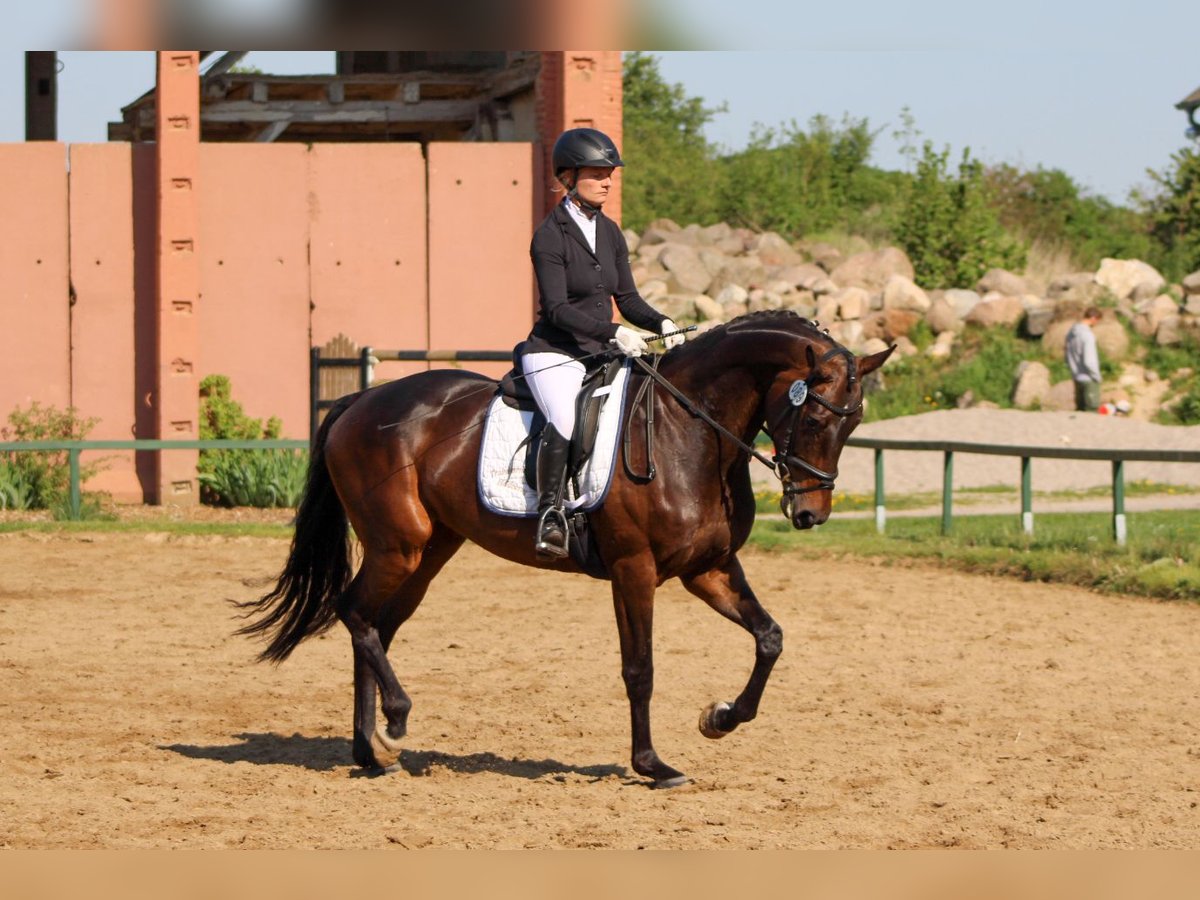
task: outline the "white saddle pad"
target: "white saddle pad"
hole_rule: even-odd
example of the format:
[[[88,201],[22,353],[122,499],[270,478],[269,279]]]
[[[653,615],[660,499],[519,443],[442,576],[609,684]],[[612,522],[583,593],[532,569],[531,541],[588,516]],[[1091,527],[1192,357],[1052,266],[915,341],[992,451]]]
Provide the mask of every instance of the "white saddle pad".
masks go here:
[[[525,481],[524,465],[527,448],[522,445],[528,437],[533,414],[507,406],[498,394],[490,404],[485,421],[478,470],[478,490],[485,507],[502,515],[530,517],[537,515],[537,494]],[[577,480],[580,486],[579,495],[565,499],[564,506],[569,510],[587,512],[599,506],[607,494],[617,457],[617,448],[623,417],[623,399],[630,367],[625,361],[610,386],[597,388],[596,395],[604,397],[593,451]],[[573,486],[568,485],[568,494],[573,493]]]

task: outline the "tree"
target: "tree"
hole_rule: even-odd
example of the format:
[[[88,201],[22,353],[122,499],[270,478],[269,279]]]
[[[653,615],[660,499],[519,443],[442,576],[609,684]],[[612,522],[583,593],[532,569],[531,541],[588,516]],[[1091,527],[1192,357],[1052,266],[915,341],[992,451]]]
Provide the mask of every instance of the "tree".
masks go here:
[[[948,171],[949,147],[937,153],[930,142],[926,140],[898,228],[898,238],[912,261],[918,282],[928,288],[947,288],[973,285],[990,267],[1017,269],[1024,267],[1025,247],[1006,233],[999,220],[984,179],[983,166],[971,157],[969,149],[965,148],[955,176]]]
[[[1171,156],[1171,165],[1161,173],[1152,170],[1147,172],[1160,188],[1158,195],[1148,201],[1148,211],[1152,224],[1152,232],[1164,252],[1160,265],[1169,278],[1180,278],[1200,268],[1200,154],[1190,148],[1184,148]]]
[[[667,83],[660,74],[658,58],[640,51],[625,55],[623,64],[624,142],[622,153],[627,165],[623,173],[623,215],[626,226],[640,230],[656,217],[665,216],[684,222],[710,223],[716,220],[717,208],[713,179],[717,176],[714,149],[704,136],[703,129],[724,107],[707,107],[702,98],[687,96],[682,85]]]

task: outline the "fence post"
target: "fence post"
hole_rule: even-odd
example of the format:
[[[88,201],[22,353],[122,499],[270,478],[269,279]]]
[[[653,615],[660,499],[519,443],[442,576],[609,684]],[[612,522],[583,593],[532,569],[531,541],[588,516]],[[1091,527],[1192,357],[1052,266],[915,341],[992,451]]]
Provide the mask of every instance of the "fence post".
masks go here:
[[[952,524],[953,456],[953,451],[944,451],[943,495],[942,524],[942,534],[947,535],[951,532]]]
[[[875,472],[875,520],[877,532],[881,534],[885,532],[886,516],[884,485],[884,473],[883,450],[876,447],[874,452]]]
[[[364,346],[360,352],[360,390],[365,390],[370,387],[371,379],[371,366],[372,348],[368,346]]]
[[[1031,458],[1024,455],[1021,459],[1021,493],[1022,515],[1022,527],[1025,535],[1033,536],[1033,523],[1031,477]]]
[[[1126,521],[1124,503],[1124,493],[1123,460],[1112,460],[1113,495],[1113,531],[1115,540],[1118,546],[1126,546]]]
[[[81,484],[80,449],[76,447],[68,450],[70,489],[70,516],[72,520],[81,520]]]

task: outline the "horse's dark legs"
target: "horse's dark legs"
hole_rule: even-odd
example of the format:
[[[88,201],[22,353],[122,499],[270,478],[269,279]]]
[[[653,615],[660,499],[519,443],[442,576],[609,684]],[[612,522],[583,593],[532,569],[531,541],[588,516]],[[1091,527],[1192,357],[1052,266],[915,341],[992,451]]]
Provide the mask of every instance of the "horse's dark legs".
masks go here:
[[[758,602],[747,582],[739,562],[734,558],[721,567],[683,581],[684,586],[722,615],[742,626],[754,636],[756,650],[754,667],[748,682],[734,703],[714,703],[701,714],[700,730],[706,737],[720,738],[741,724],[755,718],[760,700],[773,667],[782,650],[782,630]]]
[[[656,585],[656,570],[652,559],[622,561],[612,566],[612,588],[622,656],[622,674],[630,704],[632,739],[632,764],[635,771],[654,780],[656,787],[673,787],[688,781],[683,774],[662,762],[651,743],[650,701],[653,690],[653,665],[652,644],[653,602]]]
[[[416,611],[434,577],[461,546],[463,538],[441,527],[435,527],[433,535],[420,551],[414,553],[397,550],[384,553],[368,554],[342,608],[341,616],[351,635],[354,657],[355,694],[353,752],[355,763],[370,768],[393,763],[400,751],[399,739],[405,736],[411,702],[387,658],[387,650],[398,628]],[[387,728],[376,729],[375,696],[378,689]]]

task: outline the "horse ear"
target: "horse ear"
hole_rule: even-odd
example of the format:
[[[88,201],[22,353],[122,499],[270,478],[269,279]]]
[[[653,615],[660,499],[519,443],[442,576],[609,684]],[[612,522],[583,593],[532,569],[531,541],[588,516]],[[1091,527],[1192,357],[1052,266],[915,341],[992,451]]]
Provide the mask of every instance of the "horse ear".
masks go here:
[[[865,357],[858,358],[857,363],[858,374],[861,376],[865,375],[881,367],[895,350],[897,345],[893,344],[885,350]]]

